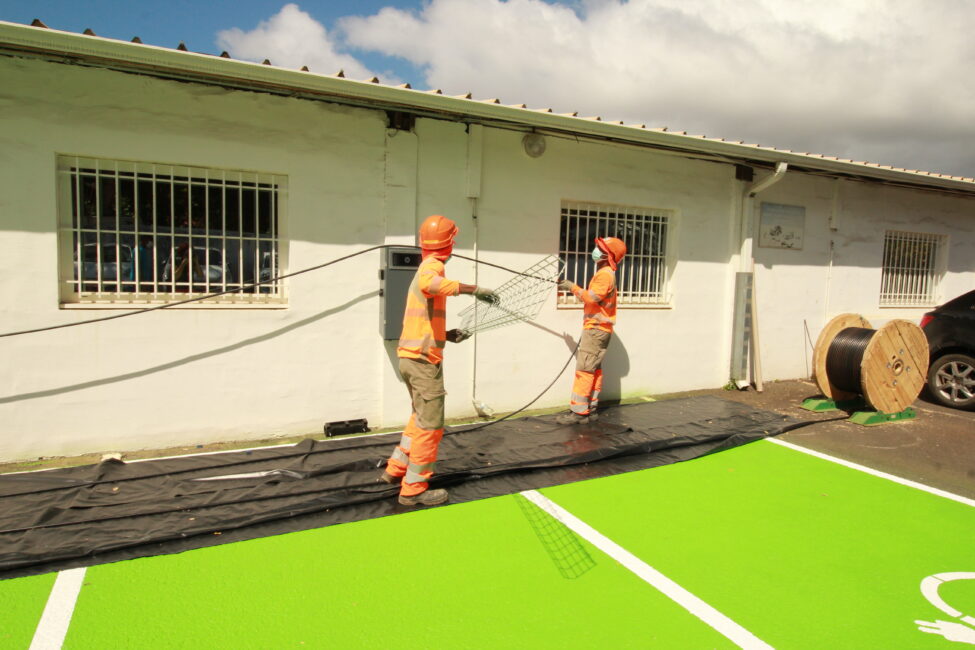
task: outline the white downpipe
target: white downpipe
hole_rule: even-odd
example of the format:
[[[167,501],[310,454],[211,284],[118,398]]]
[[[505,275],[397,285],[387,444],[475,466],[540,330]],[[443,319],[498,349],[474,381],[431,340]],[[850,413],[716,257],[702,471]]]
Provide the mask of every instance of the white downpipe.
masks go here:
[[[788,164],[784,162],[778,162],[774,172],[745,190],[743,198],[742,219],[743,240],[741,250],[741,263],[742,271],[752,274],[751,299],[751,344],[753,367],[753,382],[758,392],[763,392],[763,381],[759,333],[757,287],[754,268],[754,238],[755,234],[754,203],[754,197],[781,180],[788,169]]]

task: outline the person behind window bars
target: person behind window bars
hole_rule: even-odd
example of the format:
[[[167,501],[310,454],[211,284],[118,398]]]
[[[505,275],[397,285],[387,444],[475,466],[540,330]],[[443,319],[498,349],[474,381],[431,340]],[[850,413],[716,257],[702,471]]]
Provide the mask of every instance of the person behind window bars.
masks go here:
[[[437,505],[449,499],[446,489],[428,489],[428,482],[433,473],[439,443],[444,433],[444,402],[445,394],[442,366],[444,342],[460,343],[471,335],[468,331],[455,329],[446,332],[446,297],[469,293],[489,303],[498,300],[493,290],[446,279],[443,267],[451,254],[458,228],[452,220],[439,215],[433,215],[425,219],[418,232],[422,259],[408,291],[401,336],[397,350],[400,372],[407,385],[412,404],[412,412],[399,444],[394,450],[380,479],[389,484],[400,483],[399,503],[403,505]]]
[[[571,292],[584,303],[584,315],[583,330],[578,350],[576,371],[570,401],[570,412],[557,417],[556,421],[561,424],[587,423],[596,420],[599,395],[603,382],[602,363],[611,338],[616,319],[617,293],[615,271],[627,251],[624,241],[613,237],[602,238],[596,237],[595,242],[596,248],[591,252],[597,269],[586,290],[568,280],[560,281],[558,287],[561,291]]]

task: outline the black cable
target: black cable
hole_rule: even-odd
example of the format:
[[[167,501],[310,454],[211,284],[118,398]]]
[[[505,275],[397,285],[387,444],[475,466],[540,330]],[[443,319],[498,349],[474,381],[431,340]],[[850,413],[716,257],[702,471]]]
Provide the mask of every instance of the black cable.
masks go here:
[[[63,324],[0,334],[0,338],[53,330],[84,325],[132,316],[200,301],[243,291],[322,268],[375,250],[392,247],[394,245],[378,245],[322,264],[254,283],[223,291],[140,309],[120,314]]]
[[[842,390],[856,394],[861,394],[863,389],[861,384],[862,378],[861,364],[866,349],[876,331],[868,328],[850,327],[839,332],[831,343],[827,351],[826,366],[826,373],[830,382]]]
[[[41,493],[81,487],[91,487],[104,484],[114,484],[131,481],[142,480],[211,469],[213,467],[201,468],[196,467],[142,476],[125,477],[106,480],[76,483],[70,485],[56,486],[38,490],[32,490],[28,493]],[[566,362],[547,387],[526,405],[503,417],[472,428],[459,431],[448,431],[446,435],[463,432],[480,430],[508,419],[524,411],[540,399],[558,380],[575,356],[582,339],[579,340]],[[129,316],[176,305],[205,299],[213,296],[209,295],[178,302],[113,316],[51,327],[4,334],[0,336],[9,336],[85,324]],[[322,268],[377,249],[393,247],[398,245],[379,245],[359,252],[273,279],[266,280],[251,286],[272,282],[278,279],[297,275]],[[272,460],[281,460],[330,452],[331,449],[298,452],[277,456]],[[266,461],[269,459],[247,459],[218,466],[222,469]],[[464,257],[462,258],[485,264],[519,275],[526,275],[502,266]],[[389,442],[365,443],[362,447],[389,447]],[[20,496],[27,493],[0,494],[0,498]],[[221,295],[241,290],[236,289],[213,295]]]
[[[4,333],[0,333],[0,338],[36,333],[102,322],[146,313],[210,299],[229,294],[243,292],[264,285],[274,283],[281,280],[324,268],[360,255],[377,250],[395,247],[401,247],[403,245],[385,244],[375,246],[317,265],[235,288],[159,305],[139,309],[119,314],[62,324]],[[550,282],[558,282],[553,280],[530,275],[499,265],[459,255],[452,256],[504,270],[514,274]]]
[[[107,484],[117,484],[126,482],[144,480],[193,472],[200,472],[216,469],[223,469],[256,463],[265,463],[269,461],[278,461],[324,453],[330,453],[334,449],[327,448],[323,449],[290,453],[277,456],[271,459],[263,458],[246,459],[216,466],[204,467],[194,467],[152,474],[82,482],[31,490],[24,492],[19,492],[0,494],[0,499],[19,496],[26,494],[37,494],[84,487],[91,487]],[[448,431],[445,435],[475,431],[488,427],[508,419],[527,409],[539,399],[554,385],[574,357],[579,346],[579,341],[569,358],[550,384],[529,403],[517,410],[503,417],[472,428],[456,431]],[[388,441],[361,444],[359,448],[382,447],[388,448],[392,444]],[[388,432],[392,435],[397,432]]]
[[[527,404],[519,409],[501,418],[470,428],[449,432],[444,435],[449,435],[457,433],[465,433],[480,430],[508,419],[524,411],[541,398],[555,383],[559,379],[575,356],[581,342],[581,337],[572,352],[569,358],[549,385],[531,401]]]
[[[550,283],[557,284],[560,280],[554,280],[550,278],[546,278],[512,270],[506,267],[481,260],[464,256],[453,252],[450,256],[474,262],[480,264],[504,270],[520,276],[526,277]]]

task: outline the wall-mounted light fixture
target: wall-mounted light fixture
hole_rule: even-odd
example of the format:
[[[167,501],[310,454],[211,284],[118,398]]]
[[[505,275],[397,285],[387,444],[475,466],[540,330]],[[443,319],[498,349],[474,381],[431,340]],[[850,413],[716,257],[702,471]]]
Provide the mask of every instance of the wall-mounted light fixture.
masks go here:
[[[528,133],[523,137],[522,142],[525,152],[529,157],[538,158],[545,152],[546,146],[546,142],[543,136],[537,133]]]

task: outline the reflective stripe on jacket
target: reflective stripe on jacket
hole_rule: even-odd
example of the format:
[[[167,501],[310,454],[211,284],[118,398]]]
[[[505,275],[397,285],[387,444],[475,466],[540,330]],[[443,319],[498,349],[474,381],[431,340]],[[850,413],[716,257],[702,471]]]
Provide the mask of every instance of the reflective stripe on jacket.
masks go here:
[[[460,283],[446,278],[444,274],[444,263],[432,255],[427,257],[421,262],[408,291],[402,331],[397,354],[400,358],[424,359],[433,364],[440,364],[443,359],[443,349],[446,339],[446,296],[459,295]]]
[[[575,285],[572,291],[574,295],[584,302],[584,320],[583,329],[599,329],[611,333],[616,320],[617,292],[614,272],[607,265],[598,270],[591,280],[587,290]]]

